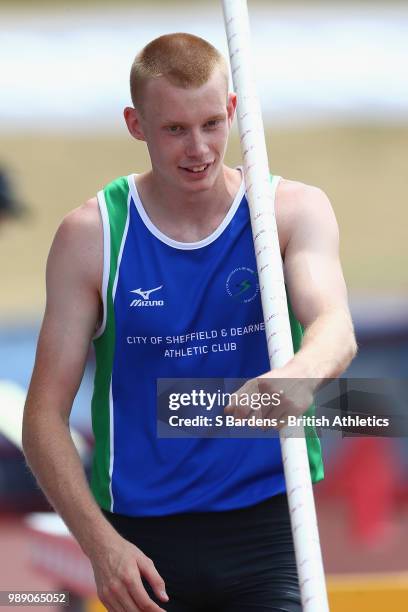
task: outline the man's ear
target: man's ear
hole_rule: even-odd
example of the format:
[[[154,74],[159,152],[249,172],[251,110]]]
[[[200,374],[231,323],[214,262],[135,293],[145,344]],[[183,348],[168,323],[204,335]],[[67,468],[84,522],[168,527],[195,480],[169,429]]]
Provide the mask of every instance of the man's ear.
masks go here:
[[[142,126],[141,121],[140,111],[132,107],[126,107],[124,110],[124,116],[127,127],[130,133],[135,139],[145,141],[145,138]]]
[[[237,95],[234,93],[228,93],[227,102],[227,110],[229,125],[231,126],[232,122],[234,118],[237,105]]]

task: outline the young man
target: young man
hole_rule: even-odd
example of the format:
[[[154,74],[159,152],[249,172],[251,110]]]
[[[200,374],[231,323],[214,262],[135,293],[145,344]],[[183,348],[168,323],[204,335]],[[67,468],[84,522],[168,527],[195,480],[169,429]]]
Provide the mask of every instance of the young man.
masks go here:
[[[321,379],[338,375],[348,365],[356,349],[338,253],[338,236],[335,218],[325,194],[313,187],[274,178],[276,212],[287,286],[294,314],[307,330],[301,349],[281,371],[269,372],[254,254],[242,172],[224,165],[224,155],[237,101],[228,90],[227,68],[223,57],[204,40],[187,34],[172,34],[155,39],[136,57],[131,74],[132,107],[123,111],[130,134],[148,145],[152,168],[146,173],[116,180],[97,196],[64,218],[52,245],[47,268],[47,305],[26,407],[23,434],[26,457],[44,490],[92,562],[99,595],[109,610],[190,612],[207,611],[300,610],[300,599],[278,439],[158,439],[156,433],[156,378],[220,377],[251,378],[265,373],[269,385],[277,377]],[[91,494],[68,431],[69,413],[82,376],[91,338],[95,343],[97,366],[92,410],[96,446]],[[323,476],[317,439],[310,440],[310,468],[315,482]],[[284,411],[304,412],[310,403],[313,382],[302,401],[288,400]],[[245,327],[248,332],[220,346],[220,336]]]

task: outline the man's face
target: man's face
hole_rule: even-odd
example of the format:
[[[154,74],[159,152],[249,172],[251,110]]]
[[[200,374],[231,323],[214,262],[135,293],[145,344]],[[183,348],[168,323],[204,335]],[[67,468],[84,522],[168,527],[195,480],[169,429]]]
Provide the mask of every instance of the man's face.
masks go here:
[[[200,87],[186,89],[173,85],[165,77],[150,80],[146,85],[143,106],[143,113],[137,113],[142,136],[148,147],[155,179],[174,188],[189,192],[198,192],[211,189],[221,172],[229,131],[233,118],[236,105],[236,97],[233,93],[227,96],[225,78],[220,70],[216,69],[208,81]]]

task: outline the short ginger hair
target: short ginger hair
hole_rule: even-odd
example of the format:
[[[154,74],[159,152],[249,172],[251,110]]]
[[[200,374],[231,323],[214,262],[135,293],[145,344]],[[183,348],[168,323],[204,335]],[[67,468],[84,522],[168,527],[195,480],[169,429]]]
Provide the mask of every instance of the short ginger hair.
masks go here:
[[[225,59],[221,53],[207,41],[197,36],[186,33],[174,33],[161,36],[148,43],[137,55],[132,65],[130,75],[130,88],[132,101],[135,108],[142,106],[144,87],[149,79],[156,78],[163,76],[176,86],[183,88],[190,88],[199,87],[208,81],[216,67],[220,68],[225,77],[227,90],[228,86],[228,67]]]

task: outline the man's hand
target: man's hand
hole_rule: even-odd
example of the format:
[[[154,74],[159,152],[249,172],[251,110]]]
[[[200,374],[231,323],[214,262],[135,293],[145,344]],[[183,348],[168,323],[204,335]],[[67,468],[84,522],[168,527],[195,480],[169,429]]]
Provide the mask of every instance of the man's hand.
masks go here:
[[[235,392],[235,401],[225,408],[224,413],[240,419],[254,417],[263,421],[262,429],[267,429],[270,424],[266,418],[274,423],[273,428],[280,430],[287,425],[288,416],[300,417],[313,403],[313,396],[318,380],[303,378],[285,378],[285,369],[273,369],[257,378],[247,381],[240,389]]]
[[[141,550],[124,539],[119,534],[115,534],[93,553],[89,555],[93,567],[98,595],[105,607],[111,612],[165,612],[149,596],[142,583],[142,577],[149,583],[157,597],[165,603],[169,600],[165,590],[165,585],[164,581],[157,571],[152,560],[145,555]]]

